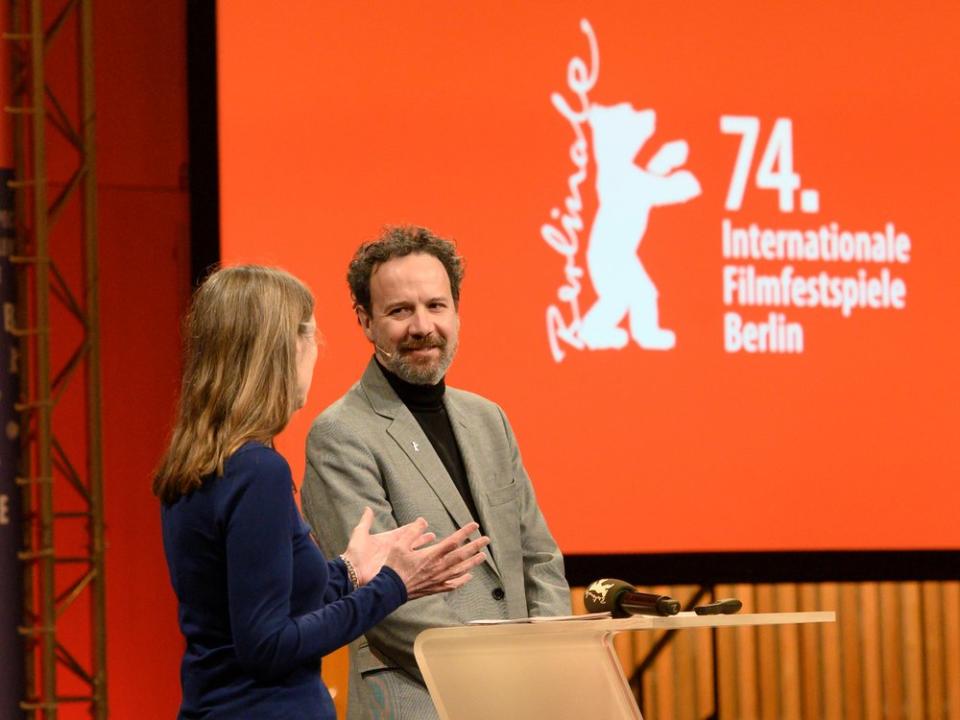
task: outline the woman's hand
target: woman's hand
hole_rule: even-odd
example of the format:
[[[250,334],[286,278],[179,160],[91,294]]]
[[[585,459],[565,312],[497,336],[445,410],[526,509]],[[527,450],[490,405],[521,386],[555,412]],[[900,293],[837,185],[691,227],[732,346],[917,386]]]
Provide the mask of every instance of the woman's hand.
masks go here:
[[[428,523],[422,518],[390,531],[374,534],[370,533],[374,513],[366,506],[359,522],[352,532],[349,544],[342,557],[354,567],[360,587],[370,581],[384,565],[388,565],[400,576],[407,588],[408,600],[439,592],[446,592],[461,586],[472,578],[467,571],[484,561],[485,556],[480,550],[489,543],[489,537],[482,537],[467,543],[468,536],[479,527],[476,523],[470,523],[432,546],[424,547],[435,539],[435,533],[425,531]]]
[[[375,516],[369,507],[365,507],[360,520],[352,532],[348,546],[341,557],[352,566],[357,576],[358,586],[363,586],[379,573],[391,550],[402,540],[414,548],[420,547],[435,540],[435,534],[426,531],[427,523],[422,517],[413,522],[390,531],[374,534],[369,533]]]

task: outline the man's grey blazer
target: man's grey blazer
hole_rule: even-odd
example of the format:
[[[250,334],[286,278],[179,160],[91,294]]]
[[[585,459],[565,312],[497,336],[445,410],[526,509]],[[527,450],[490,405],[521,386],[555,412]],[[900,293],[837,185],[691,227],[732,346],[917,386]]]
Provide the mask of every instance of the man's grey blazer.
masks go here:
[[[564,576],[562,557],[540,511],[509,423],[499,406],[477,395],[448,387],[443,400],[462,456],[482,532],[490,537],[486,562],[476,568],[469,584],[453,592],[409,601],[351,646],[350,718],[425,718],[436,717],[413,654],[413,643],[420,631],[431,627],[461,625],[473,619],[563,615],[570,614],[569,588]],[[371,506],[375,515],[373,532],[384,531],[423,517],[440,538],[473,520],[454,483],[417,421],[393,390],[373,358],[359,382],[314,421],[307,440],[307,463],[302,491],[303,509],[325,553],[333,557],[343,551],[364,506]]]

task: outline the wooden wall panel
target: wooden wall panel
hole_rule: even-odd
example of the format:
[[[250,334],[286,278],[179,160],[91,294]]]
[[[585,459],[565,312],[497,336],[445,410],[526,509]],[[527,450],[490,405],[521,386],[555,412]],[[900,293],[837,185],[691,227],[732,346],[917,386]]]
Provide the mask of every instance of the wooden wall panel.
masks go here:
[[[960,582],[952,582],[943,584],[941,589],[943,601],[942,615],[944,646],[944,676],[946,688],[945,696],[946,716],[950,720],[960,720]]]
[[[902,647],[902,632],[899,588],[893,583],[881,583],[880,588],[880,611],[882,690],[884,717],[904,718],[903,695],[903,679],[904,675]]]
[[[823,683],[823,695],[824,719],[829,720],[843,720],[842,693],[843,686],[840,638],[838,624],[825,624],[819,626],[822,645],[821,652],[821,660]],[[839,607],[839,585],[835,583],[825,583],[820,586],[820,609],[838,611]]]
[[[863,675],[862,671],[860,594],[858,586],[851,584],[845,584],[840,587],[838,617],[843,619],[838,622],[842,660],[842,672],[844,687],[842,702],[844,717],[848,720],[861,720],[863,716]]]
[[[936,583],[926,582],[921,585],[923,651],[922,656],[925,699],[928,718],[940,720],[945,717],[944,669],[945,659],[943,637],[942,589]]]
[[[800,658],[801,672],[799,678],[804,720],[820,720],[823,716],[823,696],[820,669],[820,629],[815,625],[802,625],[799,630],[801,638]],[[814,611],[820,607],[818,586],[812,584],[804,584],[799,587],[800,600],[798,610],[803,611]]]
[[[861,640],[860,649],[862,661],[864,716],[865,720],[879,720],[884,717],[883,684],[880,635],[880,592],[878,583],[866,583],[859,586],[861,620],[860,624]],[[840,622],[847,622],[842,618]]]
[[[719,707],[717,713],[719,720],[733,720],[740,717],[739,687],[737,681],[736,645],[734,633],[716,631],[716,661],[718,670],[719,698]],[[717,587],[717,596],[721,598],[736,596],[736,588],[731,585],[722,585]]]
[[[714,713],[716,705],[715,696],[715,682],[713,660],[713,656],[715,644],[713,630],[696,630],[689,634],[695,636],[694,649],[694,661],[696,666],[697,680],[697,692],[695,710],[695,717],[699,719],[709,717]]]
[[[697,668],[696,660],[697,646],[697,632],[677,632],[674,638],[674,659],[673,668],[674,674],[671,680],[674,692],[675,717],[679,720],[695,720],[699,717],[697,713],[697,701],[700,678]],[[689,588],[676,587],[672,589],[671,595],[680,601],[684,607],[692,594]]]
[[[740,711],[739,717],[744,718],[760,717],[759,698],[759,687],[757,670],[759,663],[757,652],[757,631],[752,628],[736,628],[732,630],[736,640],[736,664]],[[755,587],[747,585],[736,585],[736,597],[743,598],[744,612],[756,612],[758,606],[755,599]]]
[[[780,719],[785,720],[802,720],[802,709],[800,675],[801,663],[799,633],[801,626],[784,626],[778,630],[779,650],[779,688],[781,707]],[[776,591],[776,612],[796,612],[799,608],[798,588],[794,585],[780,585]]]
[[[904,715],[907,720],[923,720],[926,716],[926,699],[924,689],[924,663],[922,653],[923,634],[922,629],[922,612],[919,583],[910,582],[900,585],[901,606],[902,648],[902,662],[904,670],[904,692],[903,707]]]
[[[781,718],[779,673],[781,661],[777,646],[778,628],[770,626],[756,628],[758,671],[758,707],[759,717],[768,718]],[[774,609],[776,605],[774,586],[769,584],[759,584],[754,587],[757,607],[762,607]]]

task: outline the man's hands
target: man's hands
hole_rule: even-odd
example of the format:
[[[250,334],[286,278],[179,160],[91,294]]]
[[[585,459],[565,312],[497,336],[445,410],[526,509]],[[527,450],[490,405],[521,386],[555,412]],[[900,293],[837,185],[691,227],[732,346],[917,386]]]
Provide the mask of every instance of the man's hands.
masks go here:
[[[438,542],[428,546],[436,537],[434,533],[426,531],[427,523],[423,518],[387,532],[371,534],[370,530],[373,520],[373,511],[367,506],[353,531],[344,558],[354,567],[360,586],[370,581],[384,565],[391,567],[401,578],[407,588],[408,600],[440,592],[448,592],[461,586],[472,578],[468,571],[483,562],[486,556],[480,551],[490,542],[486,536],[467,542],[469,535],[479,528],[478,523],[472,522]]]
[[[409,600],[437,593],[450,591],[462,586],[472,578],[468,571],[485,560],[485,554],[480,550],[490,542],[486,536],[467,542],[469,535],[478,529],[479,524],[471,522],[435,544],[418,550],[422,542],[407,546],[404,541],[398,542],[391,551],[385,564],[397,572],[406,586]],[[420,534],[426,527],[426,521],[421,518],[416,521],[400,528],[412,534]]]

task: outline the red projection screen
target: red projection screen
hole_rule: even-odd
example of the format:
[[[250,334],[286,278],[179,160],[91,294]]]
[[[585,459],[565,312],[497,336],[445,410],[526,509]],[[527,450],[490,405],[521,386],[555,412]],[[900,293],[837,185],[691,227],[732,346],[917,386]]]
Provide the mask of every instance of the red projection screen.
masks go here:
[[[324,345],[309,406],[295,417],[279,444],[300,478],[305,434],[312,418],[356,381],[371,351],[350,311],[344,271],[354,248],[387,224],[421,224],[456,240],[467,261],[460,350],[448,382],[495,399],[508,413],[549,524],[566,554],[960,549],[960,402],[958,317],[960,113],[960,5],[954,2],[854,4],[565,2],[231,2],[218,4],[219,117],[222,259],[280,264],[304,279],[316,293]]]

